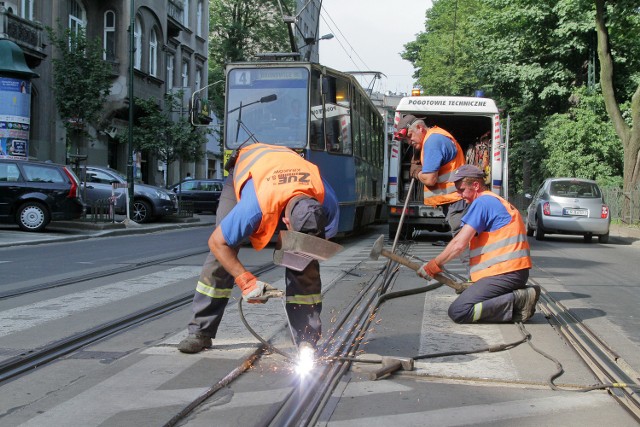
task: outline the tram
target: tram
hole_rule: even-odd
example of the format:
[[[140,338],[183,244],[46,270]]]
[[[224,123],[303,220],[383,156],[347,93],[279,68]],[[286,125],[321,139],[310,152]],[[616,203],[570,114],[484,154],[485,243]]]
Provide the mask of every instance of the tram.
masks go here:
[[[339,233],[349,233],[376,221],[385,213],[383,202],[384,125],[382,117],[364,90],[353,76],[314,63],[278,61],[228,63],[226,70],[226,86],[224,138],[225,157],[229,157],[234,149],[254,141],[289,147],[319,167],[320,172],[336,192],[340,206]]]

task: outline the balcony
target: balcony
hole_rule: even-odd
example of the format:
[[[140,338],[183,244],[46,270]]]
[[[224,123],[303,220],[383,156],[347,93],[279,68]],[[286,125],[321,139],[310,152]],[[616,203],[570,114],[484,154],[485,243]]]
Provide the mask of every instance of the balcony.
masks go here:
[[[0,6],[0,39],[8,39],[19,45],[27,56],[27,61],[31,67],[36,63],[45,58],[44,48],[42,47],[44,26],[38,22],[27,20],[9,12],[2,6]]]
[[[184,22],[184,16],[183,3],[178,0],[168,0],[167,12],[168,22],[168,37],[177,37],[181,31],[186,29],[183,24]]]

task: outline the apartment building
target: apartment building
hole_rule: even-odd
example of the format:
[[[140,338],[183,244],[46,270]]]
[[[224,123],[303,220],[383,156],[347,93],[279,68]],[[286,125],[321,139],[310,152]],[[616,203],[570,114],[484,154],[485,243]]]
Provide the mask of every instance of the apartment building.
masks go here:
[[[188,114],[189,108],[188,102],[193,91],[203,88],[207,85],[208,31],[209,0],[0,0],[0,41],[8,40],[18,45],[22,51],[27,65],[35,74],[30,80],[30,113],[28,154],[31,158],[67,163],[83,159],[89,164],[106,165],[126,173],[129,150],[128,144],[118,142],[117,135],[129,132],[129,89],[132,82],[135,97],[156,99],[162,107],[165,93],[184,91],[183,108],[170,112],[175,115]],[[99,38],[103,44],[105,61],[110,63],[112,80],[111,91],[103,111],[103,120],[98,129],[87,129],[91,137],[78,141],[70,138],[57,114],[52,86],[53,78],[52,56],[56,54],[47,36],[46,27],[57,28],[58,24],[73,29],[84,27],[88,38]],[[138,177],[150,184],[161,185],[178,181],[180,170],[199,177],[207,175],[206,159],[195,164],[165,165],[147,153],[135,153],[134,158]],[[128,30],[133,22],[133,39]],[[134,51],[132,56],[130,49],[132,38]]]

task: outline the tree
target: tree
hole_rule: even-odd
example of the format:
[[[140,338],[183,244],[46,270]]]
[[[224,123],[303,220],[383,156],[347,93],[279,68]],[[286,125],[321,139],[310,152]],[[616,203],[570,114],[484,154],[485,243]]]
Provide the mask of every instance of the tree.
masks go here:
[[[566,113],[562,113],[551,116],[539,133],[539,147],[547,154],[543,164],[546,176],[559,176],[578,177],[597,180],[603,185],[621,183],[623,158],[621,141],[617,136],[604,108],[604,103],[601,93],[582,88],[571,98],[575,100],[575,105]]]
[[[289,51],[287,28],[283,21],[277,1],[259,2],[252,0],[210,0],[209,73],[210,81],[215,82],[224,79],[224,70],[226,63],[250,60],[255,54],[260,52]],[[224,85],[214,85],[209,92],[210,104],[217,117],[223,118],[224,114]],[[294,5],[294,0],[281,0],[290,11]]]
[[[97,128],[104,105],[110,92],[111,84],[111,66],[102,59],[103,51],[101,42],[98,38],[92,39],[87,38],[84,30],[81,26],[75,31],[58,27],[57,32],[47,26],[47,31],[52,44],[56,49],[58,55],[52,59],[53,69],[53,88],[58,113],[68,133],[78,133],[84,136],[89,136],[86,127],[88,125]]]
[[[170,164],[177,160],[188,161],[199,161],[203,155],[202,148],[206,142],[206,134],[191,125],[186,115],[181,115],[175,121],[172,117],[173,113],[180,110],[180,105],[182,98],[182,92],[174,94],[169,93],[165,95],[164,110],[154,98],[146,99],[135,98],[135,119],[133,129],[133,146],[135,150],[151,153],[159,160]],[[119,135],[121,142],[127,141],[128,135]]]
[[[626,193],[640,185],[640,85],[637,85],[630,98],[630,106],[631,114],[630,125],[623,115],[618,99],[620,97],[627,98],[629,93],[616,87],[615,81],[618,76],[617,68],[613,66],[623,61],[614,62],[614,55],[625,57],[630,60],[636,59],[639,52],[637,41],[629,40],[628,36],[623,38],[630,45],[617,45],[610,36],[609,27],[619,30],[626,27],[628,34],[637,34],[640,29],[640,19],[636,2],[623,0],[607,5],[607,0],[595,0],[596,11],[595,22],[598,44],[598,55],[600,62],[600,79],[605,105],[616,132],[622,142],[624,150],[623,189]],[[632,220],[629,203],[625,203],[622,216]],[[630,52],[630,47],[635,48],[635,52]]]

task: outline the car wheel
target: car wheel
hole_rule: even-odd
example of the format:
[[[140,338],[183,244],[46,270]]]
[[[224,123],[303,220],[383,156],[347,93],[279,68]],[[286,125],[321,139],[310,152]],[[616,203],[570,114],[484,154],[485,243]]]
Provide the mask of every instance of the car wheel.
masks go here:
[[[535,230],[531,228],[527,220],[526,229],[526,235],[530,237],[534,236],[534,232]]]
[[[134,222],[139,223],[146,223],[151,221],[152,215],[151,207],[149,203],[143,200],[134,200],[133,206],[133,210],[131,213],[131,218]]]
[[[603,243],[604,244],[608,243],[609,239],[609,233],[606,234],[597,236],[599,237],[598,238],[599,243]]]
[[[593,235],[590,233],[586,233],[583,238],[585,243],[591,243]]]
[[[16,215],[17,222],[20,228],[24,231],[38,232],[43,230],[47,226],[50,221],[50,214],[46,206],[38,202],[27,202],[20,207]]]
[[[542,221],[538,218],[536,221],[536,227],[535,236],[536,240],[541,241],[543,241],[545,237],[545,233],[543,228],[542,225]]]

